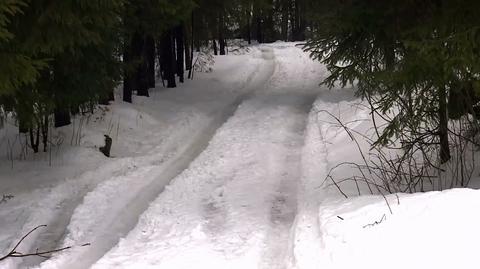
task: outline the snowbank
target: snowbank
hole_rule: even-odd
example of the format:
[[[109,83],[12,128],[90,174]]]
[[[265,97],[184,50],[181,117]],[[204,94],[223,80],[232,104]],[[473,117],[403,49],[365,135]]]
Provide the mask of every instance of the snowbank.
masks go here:
[[[448,191],[409,195],[387,196],[393,215],[389,210],[385,200],[380,196],[368,196],[345,200],[326,202],[320,207],[319,216],[322,250],[321,255],[324,259],[323,268],[394,268],[479,268],[478,248],[476,246],[480,239],[480,234],[477,229],[480,225],[480,215],[477,211],[480,207],[480,190],[455,189]]]
[[[405,194],[382,196],[358,196],[357,188],[352,182],[341,185],[342,190],[349,198],[345,199],[335,186],[324,180],[333,167],[343,162],[363,163],[358,147],[367,153],[369,146],[364,139],[360,139],[356,145],[342,127],[335,123],[334,115],[347,125],[357,139],[363,134],[369,134],[373,131],[368,108],[361,105],[361,100],[354,97],[352,90],[333,90],[319,95],[309,116],[302,158],[302,187],[299,192],[299,209],[294,230],[293,258],[289,267],[301,269],[320,268],[336,269],[361,268],[479,268],[480,262],[476,256],[475,245],[480,238],[478,231],[480,216],[477,212],[480,204],[480,191],[468,189],[457,189],[441,192],[433,192],[409,195]],[[333,178],[340,179],[359,173],[354,167],[344,166],[334,171]],[[369,193],[362,190],[362,195]]]

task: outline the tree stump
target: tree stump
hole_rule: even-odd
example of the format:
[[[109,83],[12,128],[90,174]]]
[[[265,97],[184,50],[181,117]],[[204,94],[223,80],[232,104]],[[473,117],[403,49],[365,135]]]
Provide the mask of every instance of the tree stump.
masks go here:
[[[112,138],[107,135],[103,135],[105,136],[105,146],[99,148],[99,149],[106,157],[110,157],[110,153],[112,142]]]

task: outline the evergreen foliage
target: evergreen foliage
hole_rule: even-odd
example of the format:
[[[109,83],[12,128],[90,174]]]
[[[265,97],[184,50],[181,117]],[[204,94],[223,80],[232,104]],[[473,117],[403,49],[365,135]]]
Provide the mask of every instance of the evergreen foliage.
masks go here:
[[[243,38],[250,42],[254,37],[260,42],[271,42],[281,38],[292,40],[300,27],[298,21],[305,21],[303,4],[308,0],[232,0],[228,1],[208,0],[108,0],[97,1],[76,0],[5,0],[0,3],[0,103],[3,112],[12,113],[16,118],[20,132],[29,134],[31,148],[36,152],[40,150],[40,144],[46,151],[50,126],[59,127],[70,124],[71,114],[92,112],[97,104],[107,105],[114,96],[114,89],[123,81],[123,101],[132,102],[132,94],[149,96],[149,88],[155,87],[155,73],[159,74],[163,83],[167,81],[167,87],[175,87],[178,79],[183,83],[186,69],[189,78],[193,78],[194,60],[194,46],[199,52],[214,44],[220,54],[227,54],[228,39]],[[281,16],[283,29],[278,21]]]
[[[332,74],[323,82],[332,88],[338,80],[344,86],[349,83],[357,84],[357,94],[369,100],[373,111],[381,116],[393,111],[395,116],[388,120],[388,125],[378,139],[377,145],[386,145],[398,139],[402,140],[403,149],[407,152],[423,147],[439,147],[439,159],[442,164],[450,158],[448,116],[458,119],[467,113],[474,114],[476,103],[479,99],[478,90],[479,67],[480,21],[475,11],[480,7],[478,2],[469,0],[456,1],[446,0],[437,0],[423,1],[418,0],[396,1],[349,0],[351,1],[320,1],[318,8],[326,8],[317,19],[318,27],[306,47],[313,57],[325,63]]]

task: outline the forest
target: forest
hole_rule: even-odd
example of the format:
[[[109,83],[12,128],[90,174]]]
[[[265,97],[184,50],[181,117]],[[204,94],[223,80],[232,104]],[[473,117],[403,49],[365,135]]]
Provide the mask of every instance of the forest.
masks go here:
[[[0,260],[0,268],[167,268],[216,268],[365,268],[376,250],[382,258],[372,268],[381,268],[399,257],[391,256],[412,247],[417,253],[388,268],[406,268],[408,258],[420,268],[476,268],[471,259],[450,263],[467,248],[445,254],[433,240],[416,245],[396,235],[409,234],[416,239],[445,232],[449,225],[480,223],[474,207],[480,204],[480,171],[478,165],[480,138],[480,1],[467,0],[39,0],[0,0],[0,196],[0,231]],[[466,246],[479,237],[466,227],[458,237],[445,237],[451,244]],[[432,266],[420,256],[426,248],[430,254],[440,256]],[[10,262],[15,259],[32,256],[46,260]],[[45,227],[46,237],[34,237]],[[419,230],[408,219],[418,219]],[[349,263],[351,255],[360,261]]]
[[[54,128],[70,124],[70,115],[92,112],[96,104],[106,104],[113,99],[113,89],[123,83],[123,101],[131,102],[132,93],[142,96],[148,96],[158,77],[166,87],[176,87],[176,76],[182,83],[186,77],[192,77],[194,52],[200,52],[201,47],[211,47],[214,54],[226,55],[227,41],[236,39],[266,43],[277,41],[307,41],[304,48],[316,59],[326,64],[332,74],[324,83],[332,87],[337,80],[344,84],[358,82],[358,94],[370,101],[373,111],[382,114],[395,105],[400,107],[401,113],[392,118],[377,142],[384,145],[400,134],[409,133],[407,148],[415,148],[417,144],[439,144],[441,162],[450,160],[448,119],[457,119],[467,114],[476,115],[479,87],[478,77],[479,27],[477,12],[478,4],[474,1],[397,1],[391,0],[378,3],[366,0],[333,1],[283,0],[192,1],[186,0],[129,1],[125,0],[97,1],[38,1],[6,0],[0,4],[0,24],[1,64],[0,87],[2,113],[14,112],[20,132],[29,134],[31,148],[37,153],[41,144],[47,150],[48,129],[53,118]]]
[[[100,1],[37,1],[7,0],[0,3],[0,40],[2,59],[0,85],[1,103],[4,113],[13,112],[17,120],[20,132],[29,134],[31,148],[38,153],[41,142],[47,150],[49,124],[52,118],[56,128],[70,124],[70,115],[92,112],[96,104],[106,104],[113,99],[113,89],[123,82],[123,101],[130,102],[133,91],[140,96],[148,96],[148,89],[154,87],[157,74],[168,87],[176,87],[176,76],[182,82],[186,76],[192,77],[192,63],[194,51],[199,52],[202,46],[211,46],[216,54],[224,55],[227,39],[244,38],[250,43],[252,38],[261,42],[272,42],[278,39],[287,40],[304,40],[306,27],[306,2],[298,1],[176,1],[161,0],[157,1],[126,1],[122,0]]]

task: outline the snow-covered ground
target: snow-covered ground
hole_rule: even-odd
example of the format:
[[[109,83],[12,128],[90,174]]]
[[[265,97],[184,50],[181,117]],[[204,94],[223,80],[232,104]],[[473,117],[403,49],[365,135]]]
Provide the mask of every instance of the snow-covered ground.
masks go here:
[[[91,117],[77,117],[74,125],[54,130],[51,153],[20,155],[23,141],[11,124],[1,130],[0,150],[7,153],[1,160],[0,194],[14,195],[8,201],[0,203],[0,255],[10,250],[20,238],[35,226],[45,224],[49,226],[29,236],[18,249],[23,252],[89,244],[55,254],[49,259],[34,257],[1,261],[0,268],[207,268],[431,268],[477,268],[473,244],[478,241],[476,229],[480,224],[480,218],[475,210],[480,202],[480,193],[473,190],[456,190],[413,195],[369,196],[345,199],[334,187],[323,182],[331,168],[342,162],[358,162],[361,158],[356,145],[342,128],[332,126],[330,113],[338,117],[357,133],[366,134],[372,132],[369,112],[354,95],[352,89],[324,89],[318,85],[328,73],[322,65],[313,61],[293,43],[278,42],[270,45],[254,45],[246,55],[217,56],[213,73],[196,74],[196,79],[168,90],[160,86],[151,91],[151,98],[136,97],[133,104],[118,102],[99,110]],[[106,158],[97,150],[103,143],[104,133],[113,137],[112,158]],[[336,176],[349,176],[353,169],[338,169]],[[355,195],[356,189],[344,188],[350,198]],[[369,144],[359,141],[359,146],[365,150]],[[14,162],[10,161],[10,152],[14,152]]]

